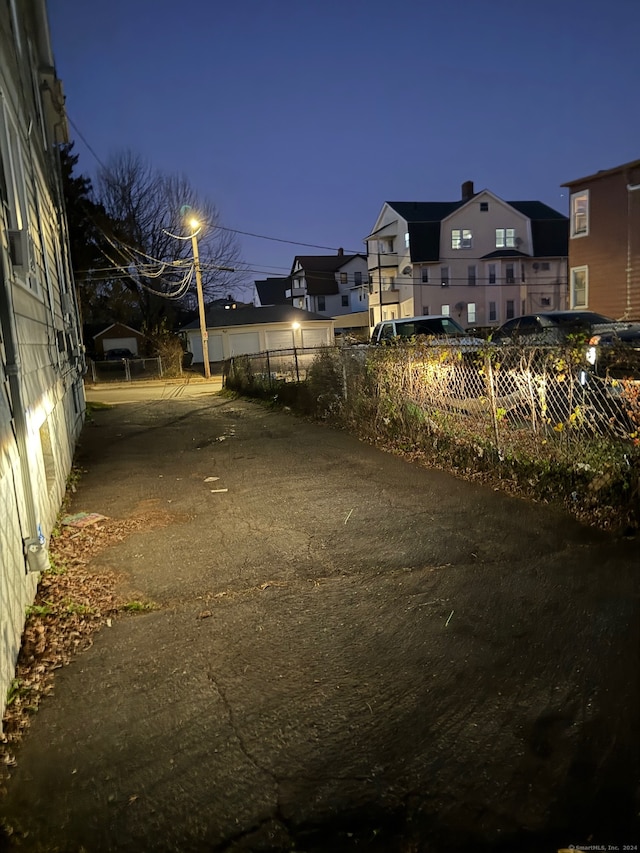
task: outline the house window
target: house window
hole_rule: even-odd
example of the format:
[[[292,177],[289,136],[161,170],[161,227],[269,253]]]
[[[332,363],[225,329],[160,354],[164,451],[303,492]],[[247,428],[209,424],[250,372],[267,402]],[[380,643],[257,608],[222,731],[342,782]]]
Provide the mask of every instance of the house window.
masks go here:
[[[488,264],[488,272],[489,284],[496,284],[496,264]]]
[[[506,319],[513,319],[515,315],[514,300],[506,300]]]
[[[483,212],[487,212],[489,209],[489,203],[485,201],[486,202],[480,202],[480,211]]]
[[[523,262],[521,265],[521,282],[524,283],[525,283],[526,280],[525,275],[525,266]]]
[[[404,242],[405,248],[409,248],[410,244],[409,232],[405,232],[404,237]]]
[[[497,314],[496,307],[497,303],[494,301],[489,301],[489,322],[493,322],[497,321]]]
[[[505,271],[506,275],[506,283],[511,284],[515,283],[514,263],[511,263],[506,265]]]
[[[571,218],[571,237],[586,236],[589,230],[589,191],[587,190],[578,193],[572,194],[570,202]]]
[[[317,297],[317,310],[320,311],[325,311],[326,309],[326,300],[325,296],[321,295]]]
[[[357,287],[358,286],[362,284],[362,272],[358,271],[357,271],[355,272],[354,273],[354,283]]]
[[[349,295],[347,294],[342,294],[341,297],[341,303],[342,307],[348,307],[349,305]]]
[[[476,304],[472,302],[467,304],[467,320],[468,324],[474,324],[476,321]]]
[[[471,264],[468,268],[468,286],[476,286],[476,266]]]
[[[427,305],[423,305],[422,310],[423,317],[424,316],[428,316],[429,314],[429,306]]]
[[[348,277],[346,272],[341,272],[340,275],[340,283],[343,284],[347,284],[348,280]]]
[[[394,253],[394,242],[393,238],[388,240],[379,240],[379,252],[382,254]]]
[[[429,281],[429,268],[427,267],[423,267],[421,271],[421,279],[422,283],[428,283]]]
[[[450,314],[450,305],[448,304],[443,304],[441,307],[441,314],[445,316],[449,316]]]
[[[451,236],[451,248],[455,249],[472,248],[472,234],[471,230],[465,229],[452,229]]]
[[[588,269],[585,265],[584,267],[571,268],[571,308],[586,308],[588,304]]]
[[[542,262],[540,265],[540,269],[543,271],[549,271],[550,269],[550,263],[548,262]]]
[[[515,248],[515,229],[511,228],[496,228],[496,248]]]
[[[441,269],[441,286],[446,287],[449,285],[449,267],[444,265]]]

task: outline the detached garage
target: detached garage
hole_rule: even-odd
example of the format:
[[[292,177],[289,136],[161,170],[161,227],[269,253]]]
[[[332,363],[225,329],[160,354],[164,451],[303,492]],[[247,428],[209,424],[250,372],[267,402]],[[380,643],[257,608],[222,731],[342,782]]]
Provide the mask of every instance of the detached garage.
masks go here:
[[[210,362],[219,362],[234,355],[249,354],[286,349],[334,345],[334,319],[299,309],[289,305],[274,305],[262,307],[253,306],[224,309],[207,309],[206,314],[209,358]],[[186,336],[187,350],[192,353],[194,363],[203,363],[202,345],[199,318],[180,330]]]

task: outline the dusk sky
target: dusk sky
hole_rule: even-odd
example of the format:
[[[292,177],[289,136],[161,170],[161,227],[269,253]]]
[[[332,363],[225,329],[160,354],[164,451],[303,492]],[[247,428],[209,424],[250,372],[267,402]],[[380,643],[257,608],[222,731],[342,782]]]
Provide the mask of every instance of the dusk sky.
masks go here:
[[[507,200],[538,199],[567,214],[566,182],[640,157],[640,0],[428,0],[394,3],[377,0],[191,0],[182,4],[163,0],[49,0],[52,41],[82,172],[93,176],[98,163],[73,128],[74,124],[103,163],[117,150],[130,149],[168,173],[184,173],[197,190],[217,205],[223,225],[240,231],[359,252],[385,200],[458,200],[462,181],[469,180]],[[239,235],[243,256],[256,278],[288,273],[295,254],[322,254],[322,250]]]

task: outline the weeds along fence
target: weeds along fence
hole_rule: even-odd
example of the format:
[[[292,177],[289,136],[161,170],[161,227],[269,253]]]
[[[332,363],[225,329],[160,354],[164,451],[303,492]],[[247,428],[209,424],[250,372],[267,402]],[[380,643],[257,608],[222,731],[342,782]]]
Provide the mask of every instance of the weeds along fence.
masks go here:
[[[541,499],[561,499],[578,514],[584,513],[605,525],[616,522],[636,525],[639,519],[640,453],[640,385],[629,379],[596,376],[585,367],[582,348],[499,347],[463,348],[409,342],[397,346],[305,349],[236,357],[225,363],[225,386],[244,394],[270,399],[347,428],[365,439],[426,458],[433,464],[472,475],[497,477],[503,484]]]

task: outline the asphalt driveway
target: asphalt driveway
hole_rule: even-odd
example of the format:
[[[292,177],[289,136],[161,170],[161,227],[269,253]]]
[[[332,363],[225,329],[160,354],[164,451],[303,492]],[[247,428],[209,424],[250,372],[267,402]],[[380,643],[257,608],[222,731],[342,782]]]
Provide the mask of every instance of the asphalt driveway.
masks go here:
[[[11,849],[75,851],[371,851],[553,850],[571,845],[638,844],[638,566],[636,541],[619,540],[583,527],[559,512],[386,455],[347,435],[253,403],[213,396],[130,403],[95,413],[82,438],[79,462],[86,469],[72,507],[118,518],[165,512],[166,524],[143,529],[99,555],[99,563],[125,573],[129,589],[159,604],[151,614],[120,618],[97,635],[93,647],[57,674],[55,694],[44,701],[22,746],[0,815],[15,832]]]

